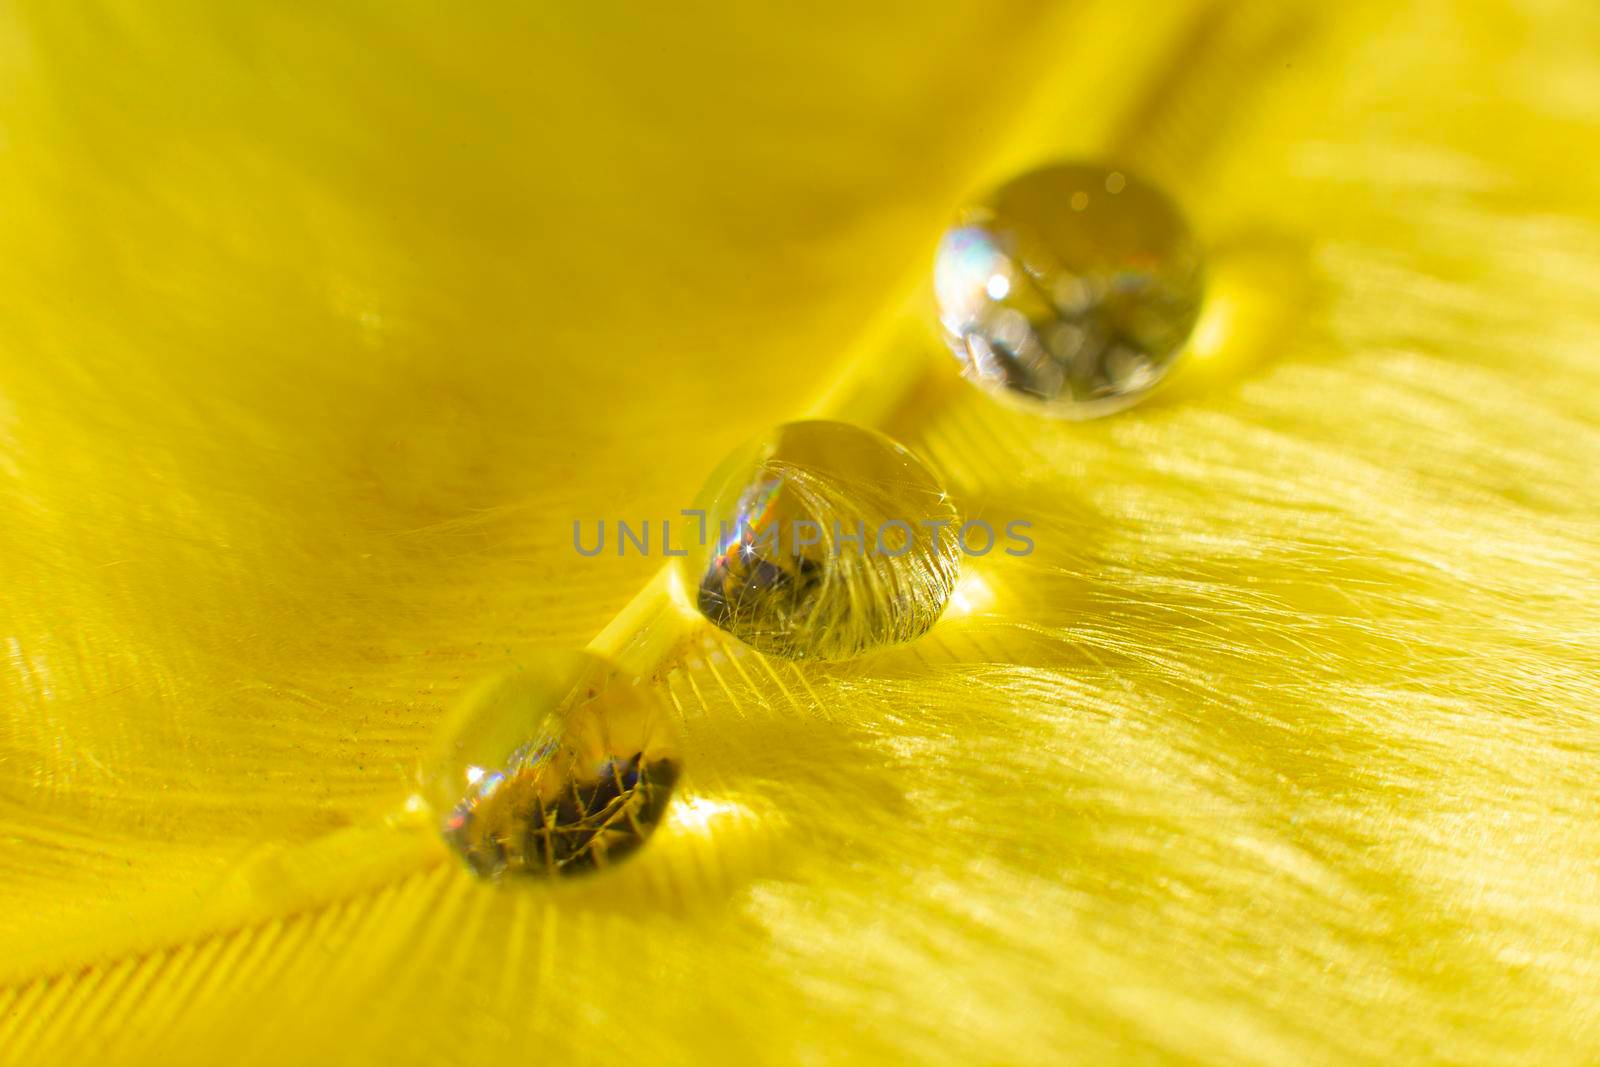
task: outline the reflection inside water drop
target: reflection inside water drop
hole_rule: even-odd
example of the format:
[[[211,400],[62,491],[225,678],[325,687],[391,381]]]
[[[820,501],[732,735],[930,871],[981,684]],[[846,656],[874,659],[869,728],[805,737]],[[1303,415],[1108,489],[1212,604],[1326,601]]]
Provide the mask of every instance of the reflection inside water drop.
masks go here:
[[[1089,164],[1049,166],[1020,175],[965,212],[942,238],[935,264],[934,287],[942,327],[966,377],[993,394],[1059,417],[1086,418],[1109,413],[1137,401],[1163,377],[1195,325],[1202,295],[1202,255],[1183,215],[1160,190],[1124,173]]]
[[[443,750],[424,778],[443,837],[478,874],[491,879],[507,874],[564,875],[606,866],[641,847],[659,823],[679,774],[679,761],[662,705],[650,690],[621,678],[610,664],[585,652],[546,655],[473,689],[457,712]]]
[[[882,434],[840,422],[813,420],[786,424],[735,453],[715,471],[699,498],[706,524],[705,545],[680,560],[685,587],[692,590],[696,606],[711,622],[761,652],[796,659],[838,660],[919,637],[933,625],[946,605],[959,572],[958,513],[937,477],[914,455]]]

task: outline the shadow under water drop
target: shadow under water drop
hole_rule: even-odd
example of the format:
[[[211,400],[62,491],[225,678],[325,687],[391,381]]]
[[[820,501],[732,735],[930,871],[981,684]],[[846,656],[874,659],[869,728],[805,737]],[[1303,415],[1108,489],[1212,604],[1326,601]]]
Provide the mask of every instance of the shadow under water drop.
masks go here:
[[[1219,243],[1210,251],[1206,295],[1196,324],[1168,381],[1148,399],[1149,407],[1166,407],[1238,383],[1265,368],[1304,321],[1315,296],[1308,249],[1302,242],[1281,233],[1248,230]]]

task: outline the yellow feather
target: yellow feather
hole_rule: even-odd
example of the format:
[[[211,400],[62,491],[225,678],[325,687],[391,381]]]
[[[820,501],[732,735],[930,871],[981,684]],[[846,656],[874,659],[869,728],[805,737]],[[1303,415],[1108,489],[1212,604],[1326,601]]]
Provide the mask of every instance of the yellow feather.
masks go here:
[[[1588,1062],[1600,1041],[1600,835],[1595,816],[1600,688],[1600,301],[1600,17],[1581,4],[1158,4],[838,5],[788,14],[746,6],[444,10],[423,5],[137,4],[113,0],[91,9],[28,1],[0,12],[0,1062],[464,1062]],[[967,515],[1032,519],[1035,554],[970,560],[954,606],[926,640],[851,664],[799,667],[746,654],[701,629],[661,641],[659,559],[575,554],[572,520],[671,518],[727,449],[778,422],[818,412],[881,425],[940,469]],[[1104,152],[1170,187],[1214,248],[1211,297],[1179,380],[1143,408],[1090,424],[1056,424],[994,406],[956,379],[926,320],[924,276],[940,227],[964,197],[1032,161]],[[448,859],[409,798],[415,766],[459,691],[545,646],[579,647],[599,642],[655,670],[680,732],[687,777],[662,829],[638,857],[595,877],[551,886],[484,887]]]

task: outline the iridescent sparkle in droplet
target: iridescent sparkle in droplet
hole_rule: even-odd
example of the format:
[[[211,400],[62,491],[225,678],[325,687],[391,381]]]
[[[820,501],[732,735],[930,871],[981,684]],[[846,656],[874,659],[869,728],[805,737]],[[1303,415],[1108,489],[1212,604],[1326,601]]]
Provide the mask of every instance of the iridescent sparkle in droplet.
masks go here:
[[[435,811],[441,814],[441,834],[478,875],[492,879],[508,874],[565,875],[605,866],[640,848],[659,822],[678,776],[679,763],[662,705],[649,689],[618,677],[612,666],[589,654],[544,655],[471,691],[458,710],[444,749],[423,779]]]
[[[1181,349],[1198,316],[1203,284],[1201,253],[1182,214],[1162,192],[1130,175],[1095,165],[1068,164],[1031,171],[1002,186],[981,203],[966,210],[942,239],[934,269],[935,294],[945,335],[969,379],[997,395],[1061,417],[1088,419],[1135,403],[1162,378]]]
[[[933,625],[946,605],[959,572],[958,513],[936,476],[913,454],[881,434],[840,422],[810,421],[787,424],[734,453],[711,477],[698,504],[706,513],[705,544],[681,561],[686,586],[697,607],[710,621],[761,652],[796,659],[838,660],[919,637]]]

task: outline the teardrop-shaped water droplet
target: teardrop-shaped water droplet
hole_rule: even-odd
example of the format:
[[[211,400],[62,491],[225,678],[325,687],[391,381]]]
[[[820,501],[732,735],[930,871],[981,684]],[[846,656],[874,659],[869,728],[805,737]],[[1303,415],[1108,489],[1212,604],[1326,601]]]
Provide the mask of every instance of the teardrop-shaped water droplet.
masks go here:
[[[1136,403],[1165,375],[1197,321],[1203,288],[1202,254],[1183,215],[1163,192],[1133,176],[1092,164],[1064,164],[1034,170],[1013,179],[964,212],[942,238],[935,264],[934,285],[941,325],[966,377],[994,394],[1058,417],[1089,419]]]
[[[882,434],[844,423],[821,420],[789,423],[732,454],[712,476],[699,499],[706,516],[706,543],[682,561],[685,585],[700,611],[714,623],[759,651],[789,658],[837,660],[919,637],[934,624],[947,602],[959,573],[958,512],[936,476],[914,455]]]
[[[660,821],[679,773],[679,760],[664,709],[652,690],[621,677],[613,666],[589,653],[553,653],[533,658],[514,671],[485,682],[465,697],[448,729],[442,751],[424,773],[424,785],[446,840],[479,875],[494,879],[506,874],[564,875],[606,866],[641,847]]]

